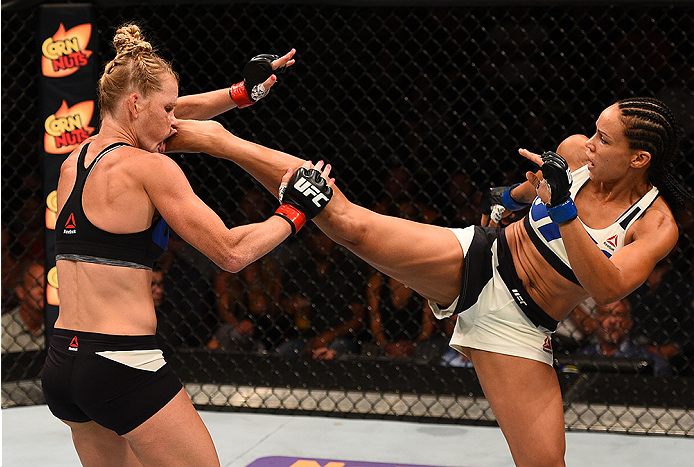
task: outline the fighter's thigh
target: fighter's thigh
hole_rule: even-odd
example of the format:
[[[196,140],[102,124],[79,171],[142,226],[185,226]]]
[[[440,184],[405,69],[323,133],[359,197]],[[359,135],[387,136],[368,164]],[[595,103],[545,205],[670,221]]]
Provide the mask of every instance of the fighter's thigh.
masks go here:
[[[463,251],[457,238],[451,230],[432,225],[419,223],[396,217],[379,214],[354,204],[349,204],[319,219],[316,223],[326,234],[380,271],[406,285],[428,299],[447,306],[459,295],[463,263]]]
[[[565,440],[564,418],[561,392],[554,369],[549,365],[534,360],[471,349],[468,351],[486,397],[507,440],[516,464],[520,466],[564,466]]]
[[[177,467],[181,466],[200,467],[219,467],[219,460],[211,436],[183,388],[178,394],[153,416],[136,428],[124,435],[138,459],[146,467],[156,466]]]
[[[141,467],[142,465],[135,456],[126,439],[114,432],[92,421],[79,423],[61,420],[71,428],[73,442],[83,467]]]

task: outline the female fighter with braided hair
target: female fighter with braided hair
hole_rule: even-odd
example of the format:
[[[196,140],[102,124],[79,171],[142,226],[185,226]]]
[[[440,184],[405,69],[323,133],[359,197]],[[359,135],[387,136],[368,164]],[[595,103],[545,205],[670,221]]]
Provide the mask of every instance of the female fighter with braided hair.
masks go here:
[[[352,203],[336,188],[332,200],[314,221],[327,235],[375,267],[426,297],[439,318],[459,314],[450,345],[471,358],[483,389],[509,445],[514,460],[518,466],[564,466],[565,441],[562,397],[553,364],[550,337],[556,326],[579,303],[591,295],[599,305],[617,301],[641,285],[658,262],[673,248],[679,235],[672,211],[691,195],[670,176],[671,164],[677,156],[678,125],[669,110],[657,99],[625,99],[605,109],[598,119],[594,136],[573,135],[562,142],[557,151],[540,156],[521,149],[520,154],[542,166],[538,172],[527,172],[527,182],[502,191],[498,197],[505,209],[518,209],[532,202],[528,218],[504,228],[476,227],[452,229],[381,215]],[[301,165],[303,160],[237,138],[213,122],[182,122],[178,133],[170,142],[170,149],[203,152],[236,162],[272,191],[288,166]]]
[[[330,169],[319,171],[285,166],[282,180],[287,187],[277,215],[259,223],[227,228],[222,220],[196,196],[179,166],[162,152],[167,138],[176,133],[177,117],[206,118],[236,106],[245,106],[261,97],[275,81],[273,69],[290,65],[293,51],[281,58],[262,56],[246,66],[244,83],[220,91],[178,99],[178,80],[169,63],[159,57],[141,35],[138,26],[130,25],[118,29],[115,35],[116,57],[107,65],[99,83],[101,126],[99,133],[73,152],[62,165],[58,188],[58,216],[56,232],[56,255],[61,304],[42,376],[44,393],[51,412],[71,427],[73,442],[83,466],[220,466],[216,451],[207,429],[156,343],[156,318],[151,289],[153,263],[167,247],[169,226],[223,269],[236,272],[273,249],[323,208],[330,198],[332,181],[325,181]],[[310,197],[292,188],[299,182]]]

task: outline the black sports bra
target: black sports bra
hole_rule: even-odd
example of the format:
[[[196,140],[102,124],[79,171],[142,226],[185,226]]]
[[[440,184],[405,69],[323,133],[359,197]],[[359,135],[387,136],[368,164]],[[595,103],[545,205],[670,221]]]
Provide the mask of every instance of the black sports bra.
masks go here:
[[[77,161],[77,175],[74,187],[67,201],[63,207],[56,221],[56,260],[69,260],[142,269],[152,269],[154,263],[161,255],[167,247],[169,238],[169,227],[162,217],[145,231],[125,234],[116,234],[102,230],[92,224],[85,215],[82,203],[84,187],[87,179],[97,162],[103,157],[115,149],[127,145],[126,143],[114,143],[101,151],[87,169],[84,164],[89,143],[82,148]]]

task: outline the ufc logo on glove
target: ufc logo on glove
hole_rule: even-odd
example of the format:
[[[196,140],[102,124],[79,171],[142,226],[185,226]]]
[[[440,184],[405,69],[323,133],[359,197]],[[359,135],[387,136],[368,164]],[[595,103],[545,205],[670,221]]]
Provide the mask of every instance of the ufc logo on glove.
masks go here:
[[[307,218],[311,219],[320,213],[332,197],[333,191],[321,174],[318,170],[300,167],[292,176],[286,186],[281,185],[279,192],[280,206],[273,215],[279,216],[288,221],[292,229],[292,234],[296,234],[306,222]]]
[[[318,191],[311,182],[311,181],[303,177],[298,179],[294,185],[294,188],[308,198],[313,197],[311,200],[316,207],[322,207],[326,204],[329,199],[326,195]]]

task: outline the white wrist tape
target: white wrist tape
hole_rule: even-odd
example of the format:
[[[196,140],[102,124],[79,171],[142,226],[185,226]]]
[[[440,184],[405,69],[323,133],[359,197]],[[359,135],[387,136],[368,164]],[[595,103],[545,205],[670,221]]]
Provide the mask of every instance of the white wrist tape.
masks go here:
[[[504,212],[505,212],[505,210],[504,206],[500,205],[494,205],[491,210],[490,219],[494,222],[498,224],[501,220]]]

